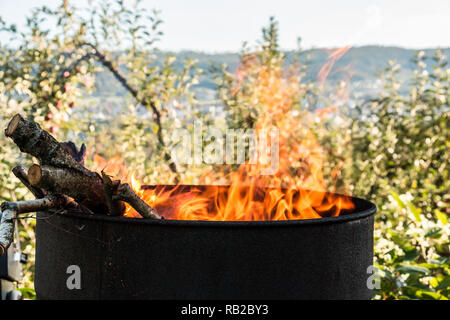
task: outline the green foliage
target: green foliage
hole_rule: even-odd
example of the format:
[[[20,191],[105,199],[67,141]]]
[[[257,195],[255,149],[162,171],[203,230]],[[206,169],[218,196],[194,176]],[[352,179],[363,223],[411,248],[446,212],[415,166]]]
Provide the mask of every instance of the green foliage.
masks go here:
[[[444,299],[449,297],[449,175],[449,71],[446,60],[439,50],[431,59],[419,52],[415,58],[416,72],[406,83],[399,82],[405,77],[399,65],[392,61],[379,77],[386,84],[376,99],[358,102],[355,108],[339,102],[337,111],[322,112],[343,98],[348,90],[345,83],[339,83],[336,88],[322,87],[308,78],[303,52],[287,55],[278,48],[278,26],[272,18],[258,47],[252,51],[245,46],[235,73],[225,66],[216,69],[217,94],[227,108],[226,124],[232,128],[253,128],[275,101],[284,103],[286,114],[281,118],[274,118],[273,122],[289,132],[285,138],[292,145],[312,135],[325,152],[324,177],[327,186],[340,190],[349,190],[357,196],[370,199],[377,204],[375,243],[375,262],[381,277],[381,286],[375,298],[384,299]],[[197,82],[201,72],[192,60],[177,61],[173,55],[163,55],[155,46],[161,35],[158,11],[147,12],[138,4],[129,7],[124,1],[95,1],[87,8],[75,8],[66,0],[56,9],[42,7],[33,11],[24,30],[7,24],[0,17],[0,31],[9,33],[17,46],[0,46],[0,126],[4,127],[13,114],[19,112],[41,124],[59,139],[86,143],[88,147],[88,166],[92,165],[93,154],[109,158],[118,156],[147,183],[172,183],[178,178],[187,183],[196,183],[203,172],[198,168],[177,168],[177,173],[171,172],[165,155],[170,148],[172,130],[178,127],[192,128],[192,119],[206,116],[200,112],[192,88]],[[0,136],[0,200],[18,200],[31,197],[11,173],[12,167],[20,163],[28,165],[33,161],[20,153],[10,140]],[[34,219],[22,219],[20,233],[24,249],[31,257],[20,290],[29,298],[33,298]],[[111,73],[112,68],[112,76],[128,95],[127,105],[118,108],[104,95],[92,98],[97,74]],[[300,154],[288,167],[291,172],[298,173],[305,168]],[[279,100],[272,93],[284,87],[287,99]],[[122,75],[127,83],[123,84],[117,74]],[[104,57],[103,62],[98,56],[99,51]],[[125,85],[135,90],[135,95]]]
[[[292,97],[289,111],[297,110],[297,129],[289,134],[291,146],[299,143],[303,137],[298,133],[306,128],[314,132],[314,136],[325,151],[324,175],[329,186],[348,188],[356,196],[373,200],[377,205],[375,241],[375,260],[381,280],[381,287],[374,298],[383,299],[447,299],[449,295],[449,225],[446,220],[450,210],[449,156],[450,138],[449,106],[449,71],[446,59],[439,50],[429,59],[422,52],[418,52],[414,60],[416,67],[413,77],[403,84],[399,79],[401,67],[392,61],[379,77],[385,84],[378,98],[360,102],[354,107],[340,105],[338,111],[323,119],[311,118],[310,110],[320,111],[322,105],[328,106],[337,103],[346,84],[336,87],[331,94],[316,84],[305,81],[304,73],[297,72],[297,78],[287,77],[288,71],[295,67],[302,70],[296,63],[290,63],[276,45],[276,24],[272,19],[268,28],[263,30],[263,41],[256,52],[243,52],[236,73],[228,72],[224,65],[218,78],[219,96],[229,108],[229,127],[253,127],[261,115],[270,110],[265,101],[273,104],[274,100],[265,100],[258,90],[261,83],[261,70],[278,70],[275,76],[270,77],[270,85],[263,84],[270,96],[284,92],[277,90],[271,92],[279,79],[289,79],[288,83],[296,82],[299,88]],[[302,162],[290,151],[291,165],[296,169],[295,161]],[[294,116],[287,112],[281,118]],[[431,65],[425,64],[431,59]]]
[[[418,52],[414,60],[416,67],[413,78],[409,81],[407,93],[399,93],[402,86],[397,77],[400,71],[400,66],[392,61],[382,74],[385,87],[379,98],[367,102],[356,108],[356,117],[351,126],[352,138],[352,159],[353,165],[349,168],[353,192],[373,200],[381,212],[377,218],[376,259],[383,276],[382,286],[378,298],[400,298],[441,299],[449,297],[449,228],[447,217],[450,210],[449,155],[450,127],[448,102],[450,98],[449,91],[449,80],[450,72],[445,58],[439,49],[431,59],[427,59],[423,52]],[[431,60],[431,74],[427,70],[427,60]]]

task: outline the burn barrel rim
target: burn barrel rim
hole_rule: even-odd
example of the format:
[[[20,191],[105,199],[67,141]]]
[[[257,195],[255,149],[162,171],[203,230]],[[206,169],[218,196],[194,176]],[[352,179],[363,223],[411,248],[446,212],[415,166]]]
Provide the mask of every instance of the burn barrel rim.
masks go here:
[[[336,217],[326,217],[315,219],[304,219],[288,220],[266,221],[261,220],[253,221],[219,221],[197,220],[183,220],[167,219],[159,220],[136,218],[114,217],[102,215],[89,215],[70,212],[65,214],[66,217],[72,217],[80,219],[104,221],[120,223],[127,223],[172,226],[213,227],[275,227],[300,225],[333,224],[351,221],[358,220],[374,215],[377,209],[375,204],[367,200],[351,196],[349,198],[354,202],[356,208],[354,212],[342,214]],[[144,189],[154,187],[152,186],[143,186]]]

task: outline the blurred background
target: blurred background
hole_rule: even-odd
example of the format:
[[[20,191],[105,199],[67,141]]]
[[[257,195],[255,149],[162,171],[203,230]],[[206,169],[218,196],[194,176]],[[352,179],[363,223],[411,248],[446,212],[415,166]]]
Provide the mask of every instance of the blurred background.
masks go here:
[[[229,128],[243,129],[254,128],[265,114],[282,132],[282,151],[290,156],[282,169],[292,186],[303,187],[313,160],[320,157],[324,187],[331,191],[347,193],[376,202],[378,209],[375,236],[375,264],[381,280],[374,299],[448,299],[450,290],[449,207],[449,78],[448,55],[450,51],[450,2],[436,0],[422,1],[286,1],[178,1],[122,1],[0,0],[0,119],[2,128],[17,111],[34,120],[60,140],[87,144],[87,167],[95,168],[111,160],[119,162],[146,184],[183,183],[216,183],[237,167],[229,166],[169,166],[172,132],[178,128],[192,129],[195,118],[222,129]],[[0,144],[0,197],[2,201],[32,198],[10,171],[15,165],[32,163],[3,135]],[[34,219],[21,219],[22,248],[31,258],[25,269],[25,277],[18,287],[27,298],[33,298]]]

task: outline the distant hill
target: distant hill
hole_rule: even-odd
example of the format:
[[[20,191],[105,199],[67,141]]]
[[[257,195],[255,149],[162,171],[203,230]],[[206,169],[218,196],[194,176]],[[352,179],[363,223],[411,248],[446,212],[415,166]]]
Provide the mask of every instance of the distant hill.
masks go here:
[[[377,72],[388,66],[388,61],[394,59],[402,66],[401,77],[405,79],[409,78],[412,74],[414,67],[412,60],[417,50],[395,47],[373,46],[352,47],[340,60],[336,62],[326,81],[334,82],[342,78],[344,74],[340,70],[350,65],[353,72],[351,80],[354,83],[358,82],[368,84],[373,83],[377,76]],[[235,70],[239,60],[239,54],[235,53],[220,53],[212,54],[200,52],[188,51],[183,51],[174,53],[177,57],[177,61],[175,67],[181,68],[181,61],[187,58],[190,58],[198,61],[198,66],[204,70],[209,70],[212,64],[217,65],[226,64],[230,70]],[[307,79],[311,80],[316,78],[318,72],[327,60],[329,49],[312,49],[303,52],[300,57],[301,61],[305,62],[307,56],[309,56],[307,74]],[[102,72],[97,75],[97,91],[93,94],[96,96],[112,96],[112,91],[114,96],[122,96],[127,93],[114,78],[112,75],[106,72]],[[195,88],[200,94],[200,99],[210,99],[213,94],[214,86],[213,77],[209,72],[201,77],[200,82]],[[426,57],[433,57],[435,49],[425,49]],[[444,55],[449,56],[450,52],[450,48],[442,48]],[[288,59],[292,59],[294,54],[293,52],[285,52]],[[162,52],[157,54],[159,60],[161,61],[166,53]]]

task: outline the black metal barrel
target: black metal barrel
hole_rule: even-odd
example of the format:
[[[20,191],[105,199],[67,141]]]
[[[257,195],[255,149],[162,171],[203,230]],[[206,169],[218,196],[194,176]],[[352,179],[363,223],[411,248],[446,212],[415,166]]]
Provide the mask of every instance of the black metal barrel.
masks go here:
[[[182,221],[168,220],[161,221],[101,216],[62,215],[51,212],[38,213],[37,228],[35,287],[38,299],[369,299],[373,295],[367,284],[369,276],[368,268],[373,262],[373,226],[376,207],[368,201],[352,198],[356,207],[353,213],[327,218],[307,220],[239,222]],[[80,289],[67,285],[68,278],[75,275],[73,265],[79,266]]]

